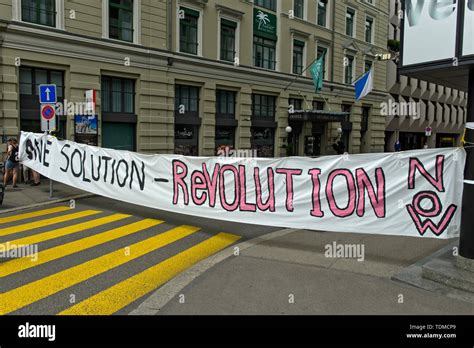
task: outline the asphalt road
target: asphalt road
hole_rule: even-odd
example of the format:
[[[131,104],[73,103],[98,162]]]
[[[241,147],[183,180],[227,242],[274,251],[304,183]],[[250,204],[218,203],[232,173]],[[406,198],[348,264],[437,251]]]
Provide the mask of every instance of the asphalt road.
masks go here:
[[[234,244],[281,229],[277,228],[213,220],[149,209],[100,197],[78,200],[74,209],[70,209],[66,203],[8,214],[0,215],[0,251],[8,252],[0,260],[0,291],[3,303],[0,307],[0,314],[126,314],[133,310],[157,288],[196,263]],[[17,258],[15,252],[27,252],[26,244],[38,248],[37,259],[30,257]]]

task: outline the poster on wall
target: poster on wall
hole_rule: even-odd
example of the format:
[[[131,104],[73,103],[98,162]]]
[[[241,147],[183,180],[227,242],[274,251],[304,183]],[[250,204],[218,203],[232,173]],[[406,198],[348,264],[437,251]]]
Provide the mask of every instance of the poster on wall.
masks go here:
[[[99,195],[142,206],[189,215],[241,223],[257,224],[325,231],[397,235],[446,239],[459,236],[466,152],[462,148],[432,149],[391,153],[364,154],[341,156],[325,156],[317,159],[300,157],[280,158],[208,157],[191,157],[175,155],[149,155],[95,147],[55,138],[47,135],[22,132],[20,144],[20,160],[28,167],[53,180]]]
[[[98,115],[75,115],[74,120],[75,138],[75,142],[93,146],[98,146]]]
[[[457,18],[457,13],[458,1],[436,1],[414,0],[405,0],[404,24],[403,45],[403,65],[406,66],[416,64],[452,59],[456,56]]]
[[[474,0],[467,0],[465,6],[464,16],[463,47],[463,56],[474,55]]]

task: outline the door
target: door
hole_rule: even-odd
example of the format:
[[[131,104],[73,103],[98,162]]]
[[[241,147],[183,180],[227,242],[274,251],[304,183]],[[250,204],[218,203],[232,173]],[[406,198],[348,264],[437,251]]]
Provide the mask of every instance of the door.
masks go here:
[[[135,151],[135,124],[127,123],[120,123],[102,122],[102,147],[107,148],[122,150]]]

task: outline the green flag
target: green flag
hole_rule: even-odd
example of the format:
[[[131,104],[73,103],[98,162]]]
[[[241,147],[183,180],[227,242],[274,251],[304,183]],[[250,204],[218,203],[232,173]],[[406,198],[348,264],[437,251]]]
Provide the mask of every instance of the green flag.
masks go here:
[[[322,90],[323,86],[324,70],[324,61],[325,55],[322,55],[319,59],[312,64],[310,68],[310,72],[314,82],[315,87],[317,92]]]

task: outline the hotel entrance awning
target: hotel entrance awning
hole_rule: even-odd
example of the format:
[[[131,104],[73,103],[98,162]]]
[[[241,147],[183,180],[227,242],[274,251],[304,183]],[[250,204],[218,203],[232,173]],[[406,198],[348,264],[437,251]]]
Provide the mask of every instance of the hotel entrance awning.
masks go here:
[[[337,112],[322,110],[296,110],[289,114],[289,122],[317,122],[322,123],[337,122],[341,122],[342,128],[344,130],[352,130],[352,124],[350,121],[350,113],[346,112]]]

